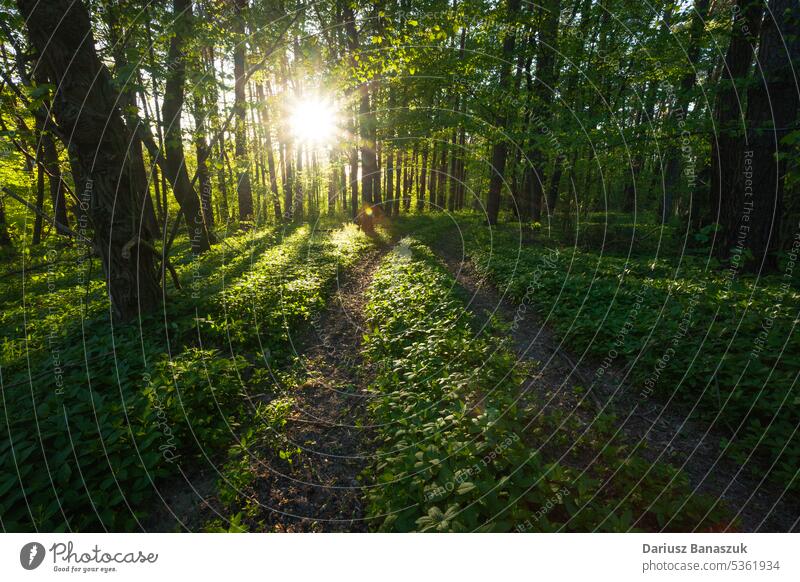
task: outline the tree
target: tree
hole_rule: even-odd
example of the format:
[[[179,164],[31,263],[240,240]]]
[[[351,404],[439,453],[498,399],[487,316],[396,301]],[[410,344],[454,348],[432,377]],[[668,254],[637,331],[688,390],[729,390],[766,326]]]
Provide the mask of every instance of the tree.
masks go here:
[[[783,211],[783,198],[788,156],[792,149],[783,141],[796,123],[800,98],[794,67],[800,60],[800,5],[794,0],[770,0],[767,13],[761,27],[757,62],[760,79],[748,92],[747,117],[747,141],[742,159],[743,195],[742,207],[736,214],[728,215],[730,221],[726,223],[729,241],[734,220],[739,223],[739,234],[746,234],[746,243],[754,258],[752,268],[761,271],[775,271],[778,267],[778,252],[780,248],[780,229]],[[748,174],[752,171],[752,182],[748,183]]]
[[[375,130],[375,119],[372,113],[370,97],[370,83],[364,80],[358,87],[359,100],[358,111],[358,120],[361,160],[361,187],[362,203],[366,206],[372,206],[376,198],[380,201],[378,164],[376,153]],[[347,38],[348,48],[353,68],[358,71],[359,66],[357,54],[360,47],[359,36],[356,26],[355,15],[349,2],[344,2],[342,11]]]
[[[508,151],[508,145],[505,137],[499,136],[492,147],[489,163],[490,167],[490,180],[487,203],[487,217],[489,224],[493,225],[497,223],[500,208],[501,194]],[[507,91],[511,84],[511,65],[514,55],[516,36],[516,19],[520,6],[520,0],[506,0],[507,20],[507,26],[504,37],[500,59],[500,71],[498,84],[501,91]],[[502,104],[496,124],[501,131],[505,129],[508,120]]]
[[[202,214],[200,201],[189,177],[184,154],[181,118],[183,108],[186,70],[186,41],[192,29],[192,9],[190,0],[173,0],[173,31],[168,50],[168,69],[162,105],[162,118],[164,125],[164,144],[166,174],[185,219],[193,252],[202,253],[210,248],[210,235]]]
[[[127,151],[131,138],[117,105],[117,96],[112,87],[110,73],[97,56],[89,14],[82,2],[71,0],[55,0],[45,3],[34,0],[18,0],[18,8],[25,19],[31,44],[37,54],[37,65],[55,87],[52,109],[61,134],[71,136],[67,145],[84,182],[80,184],[80,195],[89,197],[89,216],[93,225],[94,249],[101,257],[108,290],[114,314],[121,320],[130,320],[139,313],[149,311],[160,305],[161,293],[151,237],[147,231],[139,228],[145,193],[135,179]]]
[[[560,0],[547,0],[541,6],[539,39],[537,45],[536,82],[531,89],[533,93],[533,101],[531,114],[530,146],[526,156],[525,189],[526,203],[522,208],[531,208],[531,219],[538,222],[541,217],[542,201],[544,185],[544,173],[542,169],[546,158],[541,141],[542,127],[547,127],[549,117],[547,104],[552,97],[557,76],[556,62],[558,29],[560,12]]]
[[[746,91],[742,93],[742,82],[751,67],[763,14],[763,0],[737,0],[734,7],[729,44],[725,55],[717,91],[714,115],[714,131],[711,142],[711,184],[709,205],[711,222],[733,223],[740,201],[736,194],[738,177],[737,170],[741,153],[741,142],[743,138],[743,123],[745,108]],[[720,258],[727,258],[733,238],[723,231],[716,251]],[[731,224],[733,232],[737,228]]]
[[[5,209],[4,198],[0,196],[0,247],[12,247],[12,242],[8,232],[6,214]]]
[[[245,12],[247,8],[247,0],[234,0],[235,4],[234,27],[234,32],[236,36],[234,51],[234,99],[235,121],[235,158],[237,173],[237,194],[239,209],[239,220],[243,222],[251,221],[253,217],[253,202],[250,178],[250,166],[247,148],[246,119],[246,98],[245,94],[246,72]]]

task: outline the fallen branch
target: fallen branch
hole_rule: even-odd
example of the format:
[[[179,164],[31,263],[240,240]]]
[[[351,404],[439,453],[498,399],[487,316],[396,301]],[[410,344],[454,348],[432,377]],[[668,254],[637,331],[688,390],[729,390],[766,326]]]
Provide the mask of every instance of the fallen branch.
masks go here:
[[[48,222],[57,226],[67,233],[76,238],[80,241],[85,243],[93,249],[95,248],[93,242],[85,236],[75,231],[51,217],[43,211],[16,194],[6,187],[2,187],[2,191],[9,196],[25,206],[32,211],[40,216]]]

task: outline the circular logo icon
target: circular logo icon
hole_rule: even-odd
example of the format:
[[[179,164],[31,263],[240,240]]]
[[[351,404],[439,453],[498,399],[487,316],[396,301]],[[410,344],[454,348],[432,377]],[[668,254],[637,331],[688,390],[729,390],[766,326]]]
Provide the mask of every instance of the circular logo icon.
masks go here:
[[[33,570],[40,566],[45,557],[45,549],[43,545],[37,542],[30,542],[23,546],[20,552],[20,562],[23,568],[27,570]]]

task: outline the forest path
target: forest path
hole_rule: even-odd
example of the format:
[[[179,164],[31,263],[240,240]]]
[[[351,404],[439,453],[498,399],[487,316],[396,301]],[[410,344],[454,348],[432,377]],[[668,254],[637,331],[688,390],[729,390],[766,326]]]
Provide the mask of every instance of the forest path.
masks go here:
[[[688,419],[677,409],[670,409],[653,398],[643,406],[635,391],[624,383],[622,371],[611,366],[589,394],[584,390],[591,386],[598,366],[584,357],[578,358],[571,354],[533,311],[532,306],[524,307],[513,302],[479,274],[465,255],[457,231],[440,235],[433,247],[467,295],[467,308],[473,312],[481,329],[494,317],[511,326],[510,333],[518,359],[540,363],[524,383],[522,400],[535,400],[544,414],[556,412],[576,416],[584,427],[590,426],[599,411],[618,416],[619,439],[632,448],[638,444],[637,453],[651,462],[668,462],[686,472],[693,489],[721,500],[740,519],[744,532],[797,530],[800,507],[798,503],[785,497],[783,489],[743,471],[741,465],[722,455],[719,446],[722,436],[704,423]]]
[[[337,289],[320,315],[312,320],[311,325],[292,340],[295,351],[303,357],[307,381],[292,393],[294,406],[281,438],[285,450],[302,450],[288,463],[275,454],[257,468],[257,479],[254,485],[256,499],[261,507],[260,516],[267,530],[299,532],[362,532],[368,529],[364,517],[362,487],[358,480],[369,457],[368,436],[360,425],[369,398],[365,391],[372,374],[360,358],[360,346],[365,331],[364,322],[365,292],[382,257],[392,246],[380,246],[368,254],[355,266],[337,277]]]

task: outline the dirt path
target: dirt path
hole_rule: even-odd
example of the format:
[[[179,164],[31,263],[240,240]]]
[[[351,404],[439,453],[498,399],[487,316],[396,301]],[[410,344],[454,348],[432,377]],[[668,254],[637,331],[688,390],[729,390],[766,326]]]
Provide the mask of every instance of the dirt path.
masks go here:
[[[624,384],[620,370],[607,370],[604,383],[595,387],[591,398],[584,397],[574,388],[590,386],[598,366],[572,355],[529,308],[525,309],[505,298],[490,284],[483,280],[463,254],[458,237],[442,236],[436,248],[448,269],[468,295],[468,307],[476,316],[481,327],[493,316],[507,323],[516,322],[511,327],[513,344],[519,358],[540,362],[536,374],[527,379],[524,388],[539,403],[546,402],[545,414],[548,409],[574,414],[585,425],[590,424],[599,410],[617,415],[622,424],[620,434],[629,445],[647,444],[637,452],[652,462],[661,460],[683,468],[693,488],[722,500],[730,510],[740,518],[743,531],[789,531],[798,527],[799,505],[785,498],[781,489],[746,474],[738,464],[720,455],[719,446],[721,436],[698,422],[690,421],[676,409],[669,409],[653,399],[643,406],[641,400]]]
[[[291,395],[295,398],[294,411],[285,428],[285,448],[302,450],[290,463],[274,456],[259,466],[254,496],[262,508],[262,521],[267,531],[319,532],[324,531],[367,531],[362,503],[362,489],[358,479],[367,462],[369,435],[359,426],[368,398],[365,389],[372,375],[360,360],[360,345],[364,332],[363,317],[366,289],[386,249],[372,251],[353,269],[337,281],[337,290],[320,316],[314,319],[308,330],[292,338],[294,349],[303,356],[308,379],[302,387]]]

